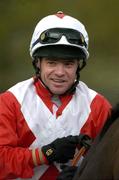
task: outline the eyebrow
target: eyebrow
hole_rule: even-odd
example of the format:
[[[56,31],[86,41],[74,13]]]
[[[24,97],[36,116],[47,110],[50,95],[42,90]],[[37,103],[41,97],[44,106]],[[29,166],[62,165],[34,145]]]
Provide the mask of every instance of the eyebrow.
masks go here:
[[[50,58],[46,58],[46,60],[53,61],[68,62],[74,62],[75,60],[79,60],[77,59],[73,58],[75,59],[62,58],[56,58],[52,57],[54,58],[50,57],[52,58],[48,57]]]

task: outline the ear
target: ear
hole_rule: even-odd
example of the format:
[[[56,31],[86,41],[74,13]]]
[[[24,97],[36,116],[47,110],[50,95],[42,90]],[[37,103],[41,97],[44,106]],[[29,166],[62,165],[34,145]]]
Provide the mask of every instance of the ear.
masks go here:
[[[41,67],[40,63],[41,64],[40,62],[40,58],[38,58],[36,63],[36,67],[40,69],[40,65]]]

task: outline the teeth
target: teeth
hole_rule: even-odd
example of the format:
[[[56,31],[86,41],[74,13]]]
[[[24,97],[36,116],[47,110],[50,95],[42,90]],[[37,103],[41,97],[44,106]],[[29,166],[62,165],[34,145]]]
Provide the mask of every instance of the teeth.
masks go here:
[[[59,79],[61,80],[57,79],[59,80],[56,79],[52,79],[56,82],[64,82],[64,80]]]
[[[51,78],[51,80],[57,83],[63,83],[67,80],[60,79],[57,79]]]
[[[64,82],[64,80],[53,80],[56,82],[60,83]]]

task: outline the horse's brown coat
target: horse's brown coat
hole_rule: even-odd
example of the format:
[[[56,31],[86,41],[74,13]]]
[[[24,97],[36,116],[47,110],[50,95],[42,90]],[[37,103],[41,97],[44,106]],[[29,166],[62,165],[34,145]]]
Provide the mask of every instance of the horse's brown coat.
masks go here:
[[[73,180],[119,180],[119,118],[115,120],[115,116],[113,113],[113,115],[107,122],[102,131],[99,135],[95,140],[94,143],[85,157],[83,162],[79,168]],[[119,116],[119,105],[118,108],[116,110],[116,116]],[[106,129],[106,132],[103,131]],[[108,127],[107,129],[105,128]],[[113,121],[114,119],[114,123]]]

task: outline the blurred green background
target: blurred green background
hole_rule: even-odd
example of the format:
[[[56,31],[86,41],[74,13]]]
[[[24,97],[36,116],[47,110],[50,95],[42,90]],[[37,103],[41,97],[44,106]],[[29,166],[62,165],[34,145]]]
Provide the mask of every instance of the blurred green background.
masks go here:
[[[87,83],[90,88],[94,89],[102,94],[113,104],[118,101],[119,93],[119,73],[118,69],[119,65],[119,51],[118,53],[119,45],[119,10],[119,0],[105,0],[101,1],[93,0],[88,1],[80,0],[15,0],[0,0],[0,41],[1,39],[0,48],[0,92],[4,91],[18,82],[26,79],[30,77],[34,74],[34,70],[31,63],[31,59],[29,53],[29,46],[32,34],[35,27],[38,21],[45,16],[49,14],[53,14],[60,10],[68,14],[77,18],[84,23],[88,32],[89,36],[89,47],[90,57],[87,63],[86,67],[81,73],[81,80]]]

